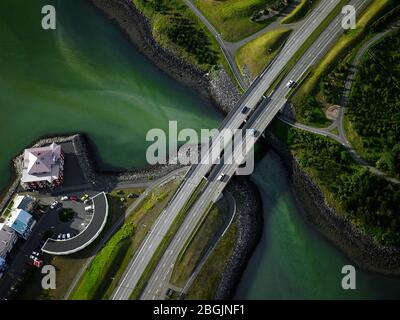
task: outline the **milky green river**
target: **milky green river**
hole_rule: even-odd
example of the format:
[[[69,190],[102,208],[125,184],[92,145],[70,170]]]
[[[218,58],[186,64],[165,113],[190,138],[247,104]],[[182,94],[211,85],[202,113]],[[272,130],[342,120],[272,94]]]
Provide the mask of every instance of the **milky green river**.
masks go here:
[[[87,133],[96,152],[101,169],[116,169],[145,166],[146,134],[150,128],[168,128],[168,120],[177,120],[180,128],[215,128],[222,117],[193,90],[178,83],[161,72],[133,46],[116,26],[84,0],[5,0],[0,2],[0,185],[3,190],[10,178],[9,161],[25,147],[41,136],[77,132]],[[297,212],[288,182],[276,156],[270,153],[258,165],[254,178],[261,190],[264,202],[264,236],[248,266],[237,292],[238,298],[377,298],[400,298],[398,280],[361,272],[357,275],[357,290],[345,293],[340,287],[340,267],[350,262],[345,257],[301,220]],[[41,7],[46,4],[53,4],[57,11],[57,30],[45,32],[41,27]]]

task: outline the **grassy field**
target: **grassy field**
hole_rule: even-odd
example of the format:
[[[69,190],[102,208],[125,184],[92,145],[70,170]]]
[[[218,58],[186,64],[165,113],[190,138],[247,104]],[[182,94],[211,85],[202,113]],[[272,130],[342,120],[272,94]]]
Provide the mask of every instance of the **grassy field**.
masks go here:
[[[235,220],[220,241],[215,249],[202,268],[189,290],[185,299],[192,300],[210,300],[214,298],[215,291],[221,279],[222,274],[225,268],[227,263],[233,252],[234,244],[236,241],[237,229],[236,220]]]
[[[232,42],[238,41],[258,31],[272,21],[257,22],[253,22],[250,18],[255,11],[264,9],[269,4],[273,4],[276,0],[227,0],[223,1],[213,0],[195,0],[196,5],[216,28],[220,33],[223,39]]]
[[[131,243],[131,238],[134,233],[134,225],[130,223],[126,223],[117,231],[96,256],[96,257],[90,265],[84,275],[81,281],[71,296],[71,299],[78,300],[99,299],[101,296],[100,292],[104,291],[104,283],[108,283],[107,279],[115,272],[115,267],[121,263],[121,259]]]
[[[134,254],[150,228],[161,212],[163,208],[178,186],[178,181],[173,181],[155,190],[149,195],[144,200],[130,216],[120,229],[113,236],[96,256],[80,280],[77,286],[71,295],[71,299],[77,300],[98,299],[108,299]]]
[[[133,203],[140,194],[144,192],[145,188],[125,188],[123,189],[116,189],[111,192],[110,191],[110,195],[116,198],[119,198],[123,205],[127,208]],[[132,195],[131,196],[131,197],[128,196]]]
[[[220,230],[223,225],[226,218],[226,206],[213,206],[205,218],[200,224],[189,239],[187,244],[184,247],[179,255],[174,267],[170,282],[179,287],[184,287],[191,274],[194,270],[207,249],[212,243],[213,238]]]
[[[313,121],[305,112],[311,112],[311,114],[320,113],[321,107],[318,101],[310,101],[310,96],[316,96],[320,79],[323,76],[336,65],[338,60],[344,57],[349,51],[357,46],[365,35],[368,25],[391,4],[391,0],[374,0],[367,8],[357,20],[357,28],[354,30],[350,30],[341,36],[336,43],[317,65],[316,67],[311,70],[310,75],[298,90],[292,99],[293,104],[296,110],[297,120],[306,124],[315,125],[321,122],[321,123],[326,122],[326,119],[320,119],[320,121]]]
[[[237,51],[235,59],[236,63],[243,74],[245,74],[245,69],[249,70],[253,78],[258,76],[278,53],[281,46],[291,33],[291,29],[276,29],[268,32],[253,40],[242,47]]]
[[[321,0],[313,0],[310,4],[310,0],[301,0],[301,1],[292,12],[289,13],[286,17],[281,20],[281,24],[285,24],[294,23],[299,21],[303,19],[309,12],[315,8],[320,1]]]

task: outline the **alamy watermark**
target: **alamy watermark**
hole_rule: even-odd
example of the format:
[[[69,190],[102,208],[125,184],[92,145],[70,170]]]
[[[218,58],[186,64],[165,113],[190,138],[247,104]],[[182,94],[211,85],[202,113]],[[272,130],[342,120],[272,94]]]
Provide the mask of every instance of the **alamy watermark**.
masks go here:
[[[41,284],[42,288],[45,290],[50,290],[48,289],[55,290],[56,288],[56,270],[54,266],[52,265],[44,265],[41,270],[41,273],[45,275],[42,279]]]
[[[341,11],[344,16],[343,16],[341,24],[343,29],[347,30],[352,29],[356,29],[356,10],[354,6],[352,5],[347,5],[342,8],[342,11]]]
[[[168,134],[163,130],[158,128],[151,129],[146,136],[146,141],[153,142],[147,149],[146,154],[146,160],[150,165],[161,164],[207,164],[211,165],[218,164],[234,164],[238,166],[236,173],[238,175],[250,175],[254,170],[254,152],[253,147],[256,139],[259,135],[258,131],[254,129],[223,129],[221,132],[216,129],[200,129],[200,136],[196,130],[187,128],[179,131],[177,121],[169,121]]]
[[[41,25],[44,30],[55,30],[56,28],[56,10],[54,6],[50,5],[46,5],[42,7],[41,13],[44,14],[44,17],[42,18]]]
[[[346,265],[342,267],[341,273],[346,275],[342,278],[341,285],[344,290],[355,290],[356,288],[356,270],[354,266],[350,265]]]

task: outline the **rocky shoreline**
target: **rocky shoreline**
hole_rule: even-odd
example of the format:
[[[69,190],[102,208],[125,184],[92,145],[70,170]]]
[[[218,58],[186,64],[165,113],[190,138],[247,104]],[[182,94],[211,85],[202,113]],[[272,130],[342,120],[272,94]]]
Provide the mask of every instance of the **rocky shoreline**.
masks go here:
[[[239,283],[243,272],[257,245],[262,235],[263,218],[262,211],[262,202],[261,197],[257,188],[249,179],[242,177],[236,177],[229,185],[227,189],[234,197],[236,202],[236,214],[237,236],[232,255],[229,259],[215,293],[214,299],[223,300],[232,299]]]
[[[352,225],[328,206],[321,191],[302,170],[285,145],[281,142],[269,131],[266,136],[267,142],[279,155],[287,170],[294,189],[297,202],[304,218],[330,240],[361,268],[389,275],[400,275],[400,249],[391,247],[380,247],[374,244],[369,237],[355,230]],[[211,79],[203,72],[163,49],[153,38],[149,21],[135,8],[130,0],[89,0],[96,6],[116,21],[127,34],[133,43],[160,68],[177,80],[195,88],[223,112],[229,112],[241,96],[230,80],[225,70],[221,69],[217,71],[215,78]],[[215,295],[215,299],[228,299],[232,298],[244,269],[261,236],[262,228],[262,202],[256,186],[246,178],[238,177],[239,183],[231,183],[229,188],[237,200],[237,220],[238,232],[233,252],[223,273]],[[110,186],[122,181],[144,181],[161,177],[183,165],[168,165],[152,166],[140,169],[121,172],[102,172],[98,169],[88,145],[88,139],[83,133],[65,136],[49,137],[41,139],[30,147],[38,147],[54,142],[59,143],[72,142],[87,182]],[[0,213],[18,188],[23,155],[19,155],[12,160],[13,171],[13,181],[10,185],[7,192],[0,202]]]
[[[282,142],[269,131],[266,133],[266,139],[268,143],[280,157],[287,170],[289,178],[294,189],[294,195],[303,218],[320,232],[324,236],[343,252],[360,268],[369,271],[389,275],[396,276],[400,275],[400,249],[395,247],[388,247],[375,245],[371,238],[357,230],[344,218],[328,205],[322,192],[301,168],[288,149]]]
[[[372,243],[371,239],[356,230],[343,218],[328,206],[322,193],[299,166],[286,147],[269,131],[266,140],[279,155],[288,171],[289,176],[295,191],[296,200],[304,218],[347,255],[351,260],[364,269],[374,272],[392,275],[400,275],[400,250],[396,248],[379,247]],[[150,22],[135,7],[130,0],[117,0],[113,1],[101,0],[90,0],[108,16],[116,20],[122,29],[126,32],[133,43],[161,69],[174,78],[198,90],[223,112],[228,113],[240,97],[236,88],[231,82],[226,72],[222,69],[215,79],[209,79],[204,73],[161,48],[152,36]],[[225,298],[232,297],[237,283],[251,253],[258,242],[258,235],[253,226],[262,216],[255,210],[251,212],[245,210],[249,215],[242,214],[238,220],[240,232],[235,247],[235,259],[231,259],[224,273],[216,294],[216,298]],[[246,247],[244,239],[250,243]],[[232,260],[238,259],[237,264]],[[246,223],[250,225],[248,229]]]
[[[188,63],[160,46],[154,38],[152,33],[150,21],[138,10],[130,0],[89,0],[109,18],[115,20],[120,27],[129,38],[132,43],[136,45],[139,50],[164,72],[178,81],[197,90],[208,100],[218,108],[221,112],[229,112],[240,98],[240,94],[223,67],[216,71],[212,78],[205,72]]]
[[[168,52],[157,43],[153,37],[149,20],[128,0],[117,0],[113,1],[101,0],[89,0],[109,17],[115,20],[121,28],[129,37],[132,42],[163,71],[184,84],[195,88],[215,106],[224,113],[228,113],[240,99],[240,94],[224,69],[220,68],[212,79],[196,68]],[[232,297],[245,267],[261,236],[262,230],[261,200],[256,187],[247,179],[242,179],[242,186],[236,186],[233,191],[240,198],[245,195],[237,212],[237,218],[238,232],[236,241],[234,245],[234,253],[224,271],[215,295],[216,299],[227,299]]]

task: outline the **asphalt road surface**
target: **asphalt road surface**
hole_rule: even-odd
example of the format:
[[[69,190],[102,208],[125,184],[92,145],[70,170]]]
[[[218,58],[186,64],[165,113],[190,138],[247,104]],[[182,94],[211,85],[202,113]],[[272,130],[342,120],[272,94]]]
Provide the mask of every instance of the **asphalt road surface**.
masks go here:
[[[339,2],[339,0],[322,1],[318,6],[292,35],[285,44],[280,54],[253,83],[243,96],[236,107],[222,122],[219,132],[224,128],[235,129],[242,127],[248,115],[241,112],[243,107],[247,106],[251,111],[255,110],[243,128],[254,128],[260,132],[264,130],[287,101],[285,97],[289,90],[285,85],[288,79],[299,80],[306,70],[318,60],[343,31],[340,18],[336,19],[323,33],[314,44],[303,56],[289,73],[287,77],[268,99],[268,103],[260,103],[265,92],[282,70],[293,55]],[[202,179],[212,168],[213,164],[201,163],[192,166],[185,180],[156,222],[129,265],[112,295],[112,300],[124,300],[128,299],[159,245],[169,229],[180,210],[186,203]],[[162,289],[168,283],[173,264],[183,245],[192,232],[211,201],[215,200],[217,195],[221,193],[227,183],[216,180],[209,183],[188,214],[153,273],[141,297],[143,299],[151,299],[162,298],[164,293]],[[210,177],[217,177],[221,172],[231,177],[238,167],[234,164],[228,164],[215,167]],[[211,153],[219,148],[219,140],[223,136],[217,135],[211,144]],[[350,1],[358,7],[367,4],[368,0]],[[224,141],[224,148],[230,143]],[[205,155],[201,155],[205,162]]]
[[[232,177],[237,168],[235,161],[226,161],[230,164],[223,164],[216,166],[210,176],[211,181],[198,200],[188,214],[184,222],[171,242],[165,254],[158,264],[143,293],[140,299],[162,299],[168,286],[168,282],[174,266],[174,263],[180,251],[201,219],[203,214],[210,202],[214,200],[222,191],[227,183],[219,181],[215,178],[223,173],[229,177]],[[253,128],[262,133],[287,101],[285,97],[289,92],[290,88],[287,88],[286,83],[290,80],[298,81],[302,76],[313,64],[319,60],[334,42],[340,36],[343,31],[341,27],[341,20],[339,15],[321,35],[317,41],[313,44],[275,91],[268,102],[264,104],[253,115],[245,125],[244,128]],[[370,1],[352,1],[358,12],[362,8]],[[241,147],[235,149],[236,156],[240,157]],[[251,149],[251,145],[245,147]]]

